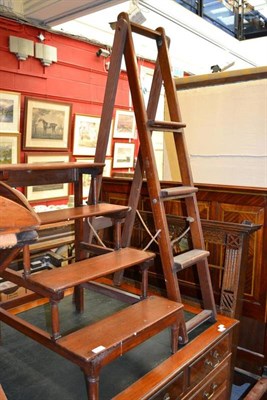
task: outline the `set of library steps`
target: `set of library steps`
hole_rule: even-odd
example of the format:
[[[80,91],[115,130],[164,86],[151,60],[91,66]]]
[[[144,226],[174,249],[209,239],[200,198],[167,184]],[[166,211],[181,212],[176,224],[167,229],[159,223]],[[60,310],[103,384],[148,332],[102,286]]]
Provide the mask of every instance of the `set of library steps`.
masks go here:
[[[127,14],[123,13],[118,16],[99,131],[94,163],[61,163],[1,166],[0,171],[0,192],[7,211],[1,222],[2,233],[17,235],[22,231],[38,231],[39,226],[73,220],[75,228],[75,263],[59,269],[31,274],[29,240],[24,242],[2,246],[0,257],[1,277],[34,292],[38,295],[49,299],[51,307],[51,320],[52,332],[48,333],[12,314],[1,303],[0,320],[6,323],[80,366],[86,377],[89,400],[99,400],[99,375],[102,367],[152,336],[167,328],[171,329],[170,353],[177,352],[179,341],[185,344],[188,340],[188,332],[206,320],[216,321],[216,310],[207,261],[209,253],[205,250],[196,196],[197,190],[194,186],[183,131],[184,125],[181,121],[168,55],[168,40],[162,27],[154,31],[130,22]],[[100,203],[101,182],[120,71],[120,64],[124,54],[140,143],[140,149],[127,207]],[[142,273],[142,292],[138,301],[123,310],[80,330],[64,336],[60,330],[59,303],[68,289],[74,288],[74,300],[77,311],[83,311],[83,287],[101,277],[114,274],[114,286],[120,286],[124,269],[139,266]],[[144,174],[146,176],[157,235],[157,239],[166,286],[167,297],[147,296],[147,271],[155,256],[152,252],[129,248],[142,182]],[[36,215],[27,202],[13,187],[64,183],[73,183],[75,198],[75,208]],[[173,133],[178,162],[181,171],[182,185],[174,189],[161,189],[159,181],[151,136],[155,130]],[[187,253],[173,257],[164,203],[175,199],[183,199],[186,207],[193,245],[193,249]],[[132,33],[137,33],[156,41],[158,53],[147,109],[145,109],[133,43]],[[178,271],[196,265],[205,309],[186,324],[183,314],[183,308],[177,275]],[[102,248],[92,242],[92,230],[100,217],[108,219],[114,227],[114,249]],[[154,121],[162,84],[165,88],[171,121]],[[7,267],[22,247],[24,258],[24,272],[17,272]],[[83,205],[82,192],[82,178],[85,173],[92,177],[87,207]],[[85,226],[88,222],[90,232],[85,239]],[[31,241],[37,240],[34,233]]]
[[[157,296],[147,297],[147,270],[155,257],[153,253],[132,248],[119,248],[113,251],[107,248],[106,253],[70,264],[64,267],[32,273],[25,262],[23,272],[6,268],[0,275],[5,279],[30,290],[42,297],[48,298],[51,306],[51,321],[52,333],[50,334],[27,322],[5,310],[5,305],[1,303],[0,314],[1,320],[78,365],[84,372],[88,385],[88,399],[98,399],[100,370],[105,365],[164,329],[171,327],[172,337],[170,348],[173,352],[177,352],[179,324],[183,319],[182,304]],[[64,298],[64,293],[71,288],[78,288],[82,290],[81,285],[96,279],[133,266],[139,266],[144,277],[143,293],[138,301],[122,310],[86,327],[67,335],[61,335],[60,328],[60,315],[58,307],[59,302]],[[38,228],[38,224],[49,224],[70,219],[74,220],[82,218],[96,217],[100,215],[119,220],[129,211],[128,207],[97,203],[99,204],[36,214],[28,207],[24,215],[26,219],[22,222],[23,228]],[[7,221],[10,217],[9,212],[19,211],[21,196],[14,202],[17,192],[0,181],[0,193],[5,193],[6,206],[12,203],[7,214]],[[82,296],[76,296],[76,309],[81,311],[83,307]],[[30,225],[34,220],[36,216],[35,226]],[[7,249],[1,249],[2,256]],[[7,193],[12,200],[7,199]],[[42,168],[39,164],[39,173]],[[13,231],[16,231],[14,222]],[[24,247],[30,245],[24,243]]]

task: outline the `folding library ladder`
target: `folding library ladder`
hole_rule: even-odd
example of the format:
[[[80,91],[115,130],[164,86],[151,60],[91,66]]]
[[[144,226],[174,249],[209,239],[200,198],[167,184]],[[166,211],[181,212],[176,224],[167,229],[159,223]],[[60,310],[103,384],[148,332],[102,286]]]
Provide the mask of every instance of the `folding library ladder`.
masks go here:
[[[216,320],[216,310],[207,260],[209,252],[205,250],[202,230],[196,196],[197,188],[194,187],[188,154],[184,136],[184,125],[181,119],[176,90],[172,76],[168,52],[169,41],[165,34],[164,29],[159,28],[155,31],[130,22],[127,13],[121,13],[118,17],[110,63],[96,152],[95,162],[105,162],[105,157],[120,71],[122,56],[124,55],[140,143],[140,149],[128,203],[132,211],[127,215],[122,234],[123,247],[129,245],[130,241],[144,173],[146,177],[156,231],[158,232],[157,238],[168,298],[181,303],[181,298],[177,276],[179,271],[196,264],[198,273],[203,303],[203,311],[180,328],[180,340],[185,343],[188,339],[187,333],[207,319]],[[182,185],[175,188],[162,189],[160,185],[152,142],[152,131],[173,132],[174,141],[180,170]],[[185,253],[175,256],[173,254],[164,205],[164,201],[183,198],[185,202],[191,234],[193,249]],[[146,109],[144,102],[136,59],[132,33],[139,34],[156,41],[158,53],[148,104]],[[166,98],[170,117],[170,121],[156,121],[155,118],[162,85],[164,85]],[[119,283],[122,276],[117,274],[114,282]],[[101,176],[97,186],[101,186]]]

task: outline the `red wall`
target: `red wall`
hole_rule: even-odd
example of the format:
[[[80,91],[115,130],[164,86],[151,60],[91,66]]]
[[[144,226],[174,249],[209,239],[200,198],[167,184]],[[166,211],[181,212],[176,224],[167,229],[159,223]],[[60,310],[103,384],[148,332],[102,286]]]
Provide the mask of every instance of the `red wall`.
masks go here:
[[[21,106],[20,129],[23,140],[24,130],[24,111],[25,97],[43,99],[70,103],[72,107],[71,126],[71,138],[69,151],[72,152],[74,120],[75,113],[97,116],[101,115],[107,72],[104,64],[109,60],[102,57],[97,57],[96,53],[100,46],[63,35],[41,29],[12,20],[0,17],[0,90],[19,92],[21,96]],[[56,47],[58,60],[49,67],[44,67],[38,59],[31,57],[24,61],[18,61],[15,55],[9,51],[9,35],[27,39],[39,43],[37,36],[41,31],[46,37],[44,44]],[[129,109],[129,89],[127,77],[125,71],[121,73],[116,100],[115,109]],[[24,152],[22,147],[21,152],[21,162],[24,162]],[[142,60],[142,64],[151,67],[152,65]]]

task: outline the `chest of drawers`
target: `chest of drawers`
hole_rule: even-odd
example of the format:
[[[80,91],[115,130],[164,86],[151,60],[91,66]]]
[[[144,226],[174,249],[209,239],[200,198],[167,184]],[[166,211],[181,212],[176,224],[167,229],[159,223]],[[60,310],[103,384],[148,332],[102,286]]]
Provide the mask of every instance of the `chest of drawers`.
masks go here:
[[[219,315],[216,323],[209,327],[177,352],[115,397],[113,400],[124,400],[132,398],[139,400],[206,400],[210,399],[215,400],[228,400],[230,396],[231,375],[232,337],[233,330],[238,322],[227,317]],[[218,329],[219,325],[223,325],[225,329],[222,332]]]

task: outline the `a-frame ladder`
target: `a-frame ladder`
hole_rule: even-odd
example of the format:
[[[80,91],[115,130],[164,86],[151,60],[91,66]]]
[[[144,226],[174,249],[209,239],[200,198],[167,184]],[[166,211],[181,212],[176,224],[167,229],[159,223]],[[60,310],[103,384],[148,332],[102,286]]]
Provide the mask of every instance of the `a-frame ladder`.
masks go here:
[[[121,13],[118,17],[107,82],[95,158],[95,162],[105,162],[105,158],[118,83],[122,57],[124,55],[140,144],[140,149],[128,203],[132,210],[127,217],[122,234],[122,247],[129,245],[132,233],[136,211],[144,174],[146,174],[147,183],[156,232],[159,232],[157,238],[168,298],[181,303],[181,298],[177,276],[178,271],[196,264],[197,268],[203,303],[203,310],[194,318],[180,327],[180,334],[181,342],[187,342],[187,333],[207,319],[216,320],[216,309],[209,271],[207,258],[209,254],[205,249],[196,196],[197,189],[194,185],[190,165],[183,129],[185,125],[181,122],[181,118],[176,91],[171,72],[168,50],[169,42],[163,29],[159,28],[155,31],[130,22],[127,13]],[[176,188],[161,189],[152,142],[152,131],[172,131],[180,170],[182,185]],[[190,227],[193,249],[178,256],[173,256],[164,204],[164,201],[178,198],[184,198],[188,216],[190,221]],[[136,33],[156,41],[158,53],[148,104],[146,109],[143,97],[133,40],[132,33]],[[166,98],[169,111],[170,121],[155,121],[156,114],[162,85],[164,85]],[[98,192],[100,191],[101,176],[97,182]],[[122,276],[118,275],[114,278],[118,284]]]

